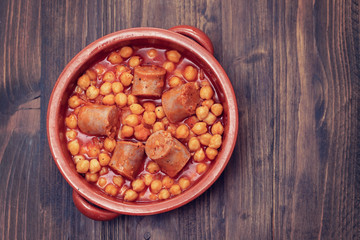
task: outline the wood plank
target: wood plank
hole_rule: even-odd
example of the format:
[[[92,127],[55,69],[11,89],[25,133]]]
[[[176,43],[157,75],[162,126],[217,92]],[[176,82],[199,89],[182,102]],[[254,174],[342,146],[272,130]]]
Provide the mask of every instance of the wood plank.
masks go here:
[[[351,3],[345,1],[327,2],[299,1],[298,5],[287,2],[283,4],[274,3],[274,14],[277,18],[273,27],[275,37],[274,54],[278,61],[274,61],[275,101],[276,111],[278,115],[275,125],[276,147],[274,151],[274,238],[297,239],[351,239],[355,237],[355,229],[359,229],[359,222],[355,216],[354,202],[355,186],[355,171],[360,172],[354,154],[349,155],[350,149],[356,141],[356,134],[349,132],[351,123],[354,119],[356,110],[350,103],[355,96],[351,94],[350,82],[351,71],[358,69],[355,65],[354,56],[350,56],[354,61],[349,63],[349,55],[355,54],[345,50],[351,42],[344,40],[345,31],[352,22],[345,22],[346,11],[350,14]]]
[[[272,41],[272,6],[265,1],[222,1],[222,21],[223,59],[222,63],[232,82],[237,98],[239,113],[239,128],[238,139],[234,153],[224,174],[225,178],[225,193],[226,239],[272,239],[271,224],[273,156],[274,140],[273,126],[274,122],[273,95],[273,83],[272,74],[273,70]]]

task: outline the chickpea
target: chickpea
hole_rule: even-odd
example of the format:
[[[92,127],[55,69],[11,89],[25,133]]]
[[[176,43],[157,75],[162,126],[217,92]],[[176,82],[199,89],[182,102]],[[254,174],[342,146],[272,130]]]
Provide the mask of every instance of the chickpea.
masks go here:
[[[174,63],[169,61],[165,61],[163,65],[163,68],[168,72],[173,72],[175,68],[175,67]]]
[[[125,46],[121,48],[120,51],[120,56],[124,58],[128,58],[133,54],[133,50],[132,48],[128,46]]]
[[[190,65],[189,65],[185,67],[183,75],[184,75],[185,79],[189,80],[187,81],[192,81],[196,80],[198,73],[197,69],[194,67]]]
[[[102,177],[101,176],[98,180],[98,184],[100,187],[104,187],[105,186],[107,182],[106,178]]]
[[[128,99],[127,103],[129,106],[138,102],[137,97],[131,94],[128,95]]]
[[[109,163],[111,159],[109,155],[106,153],[100,153],[98,157],[98,160],[101,166],[107,166]]]
[[[163,123],[161,122],[155,122],[155,124],[153,126],[153,132],[156,132],[161,130],[165,130],[165,127]]]
[[[209,112],[209,108],[208,108],[205,106],[201,106],[197,108],[196,109],[196,115],[199,120],[203,120],[208,116]]]
[[[144,181],[141,179],[137,179],[132,182],[132,187],[134,191],[139,192],[143,191],[145,188],[146,187]]]
[[[107,137],[104,141],[104,147],[106,151],[111,152],[113,151],[116,145],[116,143],[115,139]]]
[[[76,165],[80,160],[85,160],[85,157],[82,155],[75,155],[74,157],[73,155],[73,160]]]
[[[133,79],[133,75],[129,72],[123,72],[120,76],[120,81],[124,87],[127,87],[131,85]]]
[[[223,110],[223,106],[221,104],[217,103],[211,106],[211,112],[216,116],[220,116],[222,114]]]
[[[181,189],[180,185],[176,184],[172,185],[170,189],[170,193],[175,196],[180,194],[181,193]]]
[[[107,95],[111,93],[112,91],[112,84],[110,82],[106,82],[102,84],[100,88],[100,94],[103,95]]]
[[[162,184],[165,188],[169,188],[174,184],[174,180],[168,176],[165,176],[162,180]]]
[[[162,187],[162,182],[159,180],[153,180],[150,186],[151,191],[156,194],[157,193],[159,193]]]
[[[214,93],[213,88],[212,90],[211,86],[205,85],[207,86],[203,86],[200,90],[200,97],[203,99],[209,100],[210,99],[213,97]]]
[[[88,157],[98,157],[98,156],[100,152],[100,148],[96,146],[92,145],[91,144],[88,148],[88,152],[86,153],[90,156]]]
[[[85,175],[85,179],[89,182],[97,182],[99,177],[100,176],[96,173],[91,173],[87,172]]]
[[[211,128],[211,132],[213,135],[217,134],[222,135],[224,131],[224,128],[222,124],[220,123],[222,122],[218,122],[214,124]]]
[[[200,149],[196,151],[193,157],[194,161],[199,162],[203,161],[205,158],[205,154],[202,148],[200,148]]]
[[[81,146],[79,152],[79,154],[83,154],[81,155],[87,154],[88,150],[89,149],[85,146]]]
[[[207,146],[209,145],[210,141],[210,140],[212,136],[210,133],[207,133],[200,135],[199,138],[201,144]]]
[[[65,121],[66,125],[68,128],[72,128],[73,129],[77,127],[77,119],[75,115],[76,114],[72,114],[70,115],[67,117],[66,117]]]
[[[126,191],[124,195],[124,200],[127,201],[131,202],[136,200],[138,197],[138,193],[135,191],[131,189],[130,189],[126,190]]]
[[[190,138],[190,139],[188,143],[188,146],[190,151],[195,151],[199,149],[200,147],[200,143],[197,137],[194,137]]]
[[[115,98],[114,94],[110,94],[108,95],[107,95],[102,99],[102,103],[106,105],[114,105],[115,103]]]
[[[177,126],[175,137],[176,135],[176,138],[180,139],[184,139],[188,137],[189,133],[189,129],[186,125],[182,124],[178,127]]]
[[[123,85],[119,82],[113,82],[112,85],[112,89],[113,93],[117,94],[123,91],[124,89]]]
[[[94,99],[98,97],[100,93],[100,90],[94,86],[90,86],[86,91],[86,96],[90,99]]]
[[[172,136],[175,136],[176,134],[176,130],[177,128],[175,124],[171,123],[170,122],[166,130],[167,131],[170,133],[171,133]]]
[[[174,50],[169,50],[171,51],[167,51],[166,54],[167,59],[172,62],[177,63],[180,61],[181,55],[178,51]]]
[[[84,90],[85,90],[89,87],[90,83],[90,79],[88,75],[85,74],[83,75],[78,79],[77,84],[78,86]]]
[[[203,120],[205,122],[209,125],[215,124],[214,123],[216,120],[216,116],[210,112],[209,112],[208,116]]]
[[[140,122],[138,116],[135,114],[131,114],[127,116],[124,121],[126,125],[133,127],[134,127],[140,124]]]
[[[157,50],[153,49],[151,49],[147,51],[147,54],[149,58],[155,58],[156,57],[158,53]]]
[[[77,136],[77,132],[74,130],[68,130],[67,129],[66,134],[67,139],[72,140],[76,138]]]
[[[222,139],[221,135],[217,134],[216,134],[212,136],[210,140],[209,147],[216,149],[220,148],[220,147],[222,143]]]
[[[122,62],[123,60],[119,53],[115,52],[113,52],[108,56],[107,60],[111,63],[114,64],[118,64]]]
[[[144,112],[144,108],[139,104],[135,103],[131,105],[129,106],[131,107],[129,107],[132,113],[135,114],[139,115],[143,113]]]
[[[120,107],[124,107],[127,103],[127,98],[126,94],[122,93],[118,93],[117,95],[116,93],[115,99],[115,103]]]
[[[105,188],[106,189],[104,189],[106,193],[112,196],[116,196],[118,192],[118,190],[116,186],[112,184],[108,184]]]
[[[162,189],[159,194],[158,196],[160,200],[164,200],[169,198],[170,196],[170,194],[168,190],[166,189]]]
[[[170,122],[169,121],[167,117],[164,117],[161,121],[164,125],[165,126],[169,125]]]
[[[91,159],[90,161],[90,165],[89,170],[90,168],[90,173],[96,173],[100,171],[101,169],[101,167],[99,161],[96,159]]]
[[[83,94],[84,90],[78,86],[76,86],[74,92],[78,94]]]
[[[117,65],[115,68],[115,73],[116,79],[120,79],[119,78],[121,74],[122,73],[126,71],[129,71],[130,69],[122,65]]]
[[[179,179],[179,184],[182,190],[186,190],[190,185],[190,180],[185,177],[183,177]]]
[[[151,102],[145,102],[143,105],[143,106],[145,109],[145,111],[152,112],[154,112],[156,108],[155,104]]]
[[[67,145],[68,150],[69,150],[72,155],[76,155],[78,154],[80,149],[80,145],[77,139],[70,141]]]
[[[146,111],[145,113],[144,111],[143,118],[144,122],[149,125],[153,125],[156,121],[156,116],[155,112],[150,112]]]
[[[97,74],[97,75],[101,75],[105,73],[106,69],[106,67],[100,64],[98,64],[94,67]]]
[[[214,103],[214,100],[210,99],[206,100],[205,99],[202,103],[202,107],[203,106],[209,107],[207,108],[210,109]]]
[[[105,73],[103,77],[103,81],[107,82],[111,82],[111,83],[115,80],[115,76],[114,72],[110,71],[109,71]]]
[[[150,174],[148,173],[143,176],[143,177],[145,185],[148,186],[150,185],[153,179],[153,176]]]
[[[158,200],[157,195],[152,193],[149,195],[149,199],[153,201],[154,201]]]
[[[214,160],[218,153],[219,152],[215,149],[210,147],[207,147],[205,151],[207,158],[211,159],[209,160]]]
[[[196,172],[199,174],[201,174],[205,172],[207,168],[207,165],[205,163],[201,163],[197,165],[196,168]]]
[[[130,67],[134,68],[135,67],[139,66],[141,62],[141,60],[139,56],[132,56],[129,61],[128,63]]]
[[[147,139],[151,134],[150,130],[147,128],[145,128],[143,124],[141,124],[135,127],[134,128],[134,136],[137,140],[142,141],[146,141]]]
[[[110,95],[106,95],[102,100],[102,103],[106,105],[114,105],[115,103],[115,96],[112,94],[108,94]]]
[[[130,137],[134,134],[134,130],[133,127],[127,126],[128,125],[123,125],[121,131],[121,137],[123,138]]]
[[[120,175],[116,176],[113,176],[113,179],[112,180],[115,185],[119,187],[122,187],[125,182],[124,178]]]
[[[207,132],[207,124],[204,122],[199,122],[195,123],[192,129],[192,130],[195,134],[199,135],[203,134]]]
[[[161,106],[159,106],[155,108],[155,113],[157,118],[160,119],[164,118],[165,117],[165,113],[163,107]]]
[[[159,166],[156,162],[150,161],[152,162],[149,162],[146,169],[148,172],[153,174],[158,172],[159,170],[160,172],[160,168]]]
[[[169,81],[169,86],[172,88],[176,87],[182,84],[182,80],[177,76],[174,76],[170,78]]]
[[[88,160],[81,160],[76,164],[76,168],[77,172],[82,173],[86,173],[89,169],[89,165],[90,165]]]
[[[99,173],[100,175],[104,175],[108,173],[109,171],[108,167],[102,167]]]
[[[88,69],[85,73],[87,76],[88,74],[89,79],[92,80],[96,80],[97,76],[96,72],[94,70]]]
[[[81,105],[82,104],[82,100],[77,96],[75,95],[71,97],[70,97],[68,101],[68,103],[69,107],[74,109],[75,108]]]

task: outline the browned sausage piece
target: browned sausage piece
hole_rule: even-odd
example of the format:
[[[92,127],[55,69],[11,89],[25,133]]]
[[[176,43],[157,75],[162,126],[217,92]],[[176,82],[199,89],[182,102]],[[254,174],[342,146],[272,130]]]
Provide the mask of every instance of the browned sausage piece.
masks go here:
[[[169,90],[162,95],[162,104],[165,114],[169,120],[169,121],[174,122],[182,121],[185,118],[194,114],[195,114],[196,108],[200,101],[200,94],[197,85],[194,83],[187,83]]]
[[[161,130],[154,133],[149,137],[145,145],[145,151],[148,157],[158,163],[163,172],[167,174],[171,177],[175,177],[177,173],[181,171],[186,164],[190,158],[190,153],[184,145],[176,139],[172,137],[170,133],[166,131]]]
[[[132,94],[136,96],[149,97],[153,97],[158,98],[161,96],[164,83],[164,77],[167,71],[163,68],[158,66],[139,66],[134,68],[134,79],[132,89]]]
[[[116,106],[108,106],[93,104],[89,104],[80,108],[78,116],[78,125],[81,131],[87,134],[92,135],[105,135],[109,136],[114,135],[117,129],[118,120],[119,116],[119,111]]]
[[[117,144],[110,162],[109,165],[112,170],[121,175],[132,180],[134,180],[136,176],[143,164],[145,154],[144,151],[144,146],[141,142],[135,143],[127,141],[121,141],[116,143]]]

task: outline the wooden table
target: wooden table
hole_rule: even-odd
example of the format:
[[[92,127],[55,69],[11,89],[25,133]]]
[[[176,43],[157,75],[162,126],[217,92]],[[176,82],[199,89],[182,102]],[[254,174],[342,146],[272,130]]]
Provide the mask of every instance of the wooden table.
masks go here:
[[[0,88],[0,239],[225,239],[360,239],[360,194],[359,123],[360,33],[359,0],[322,1],[249,0],[197,1],[47,1],[1,0],[0,5],[0,57],[2,62]],[[62,177],[53,160],[48,145],[46,133],[46,112],[50,94],[57,78],[67,63],[84,47],[98,38],[121,29],[144,26],[167,28],[182,24],[193,25],[203,30],[214,42],[215,56],[227,72],[236,93],[239,112],[239,132],[235,150],[225,171],[213,186],[196,200],[178,209],[167,213],[147,217],[123,216],[108,222],[96,222],[81,215],[72,202],[72,189]]]

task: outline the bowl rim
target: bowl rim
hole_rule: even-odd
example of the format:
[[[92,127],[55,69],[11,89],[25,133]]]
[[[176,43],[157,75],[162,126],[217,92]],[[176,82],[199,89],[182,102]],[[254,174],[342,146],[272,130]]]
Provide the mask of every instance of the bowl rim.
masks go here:
[[[49,100],[47,115],[47,133],[48,141],[53,158],[60,172],[73,189],[88,201],[100,207],[116,213],[131,215],[149,215],[166,212],[175,209],[184,205],[195,199],[207,190],[219,177],[224,170],[231,156],[235,146],[238,130],[238,109],[235,94],[230,81],[224,70],[212,54],[192,39],[172,31],[158,28],[142,27],[138,28],[131,28],[114,32],[96,40],[81,50],[66,66],[58,78],[56,82]],[[98,194],[82,181],[78,181],[79,176],[69,165],[66,161],[65,156],[61,149],[61,141],[59,135],[59,126],[56,115],[60,114],[60,104],[61,98],[77,72],[83,64],[97,54],[113,46],[119,45],[124,41],[128,41],[144,38],[150,38],[168,42],[180,46],[193,54],[212,70],[214,77],[218,79],[217,85],[221,87],[224,95],[224,100],[227,104],[227,124],[224,129],[227,130],[223,143],[222,148],[213,164],[219,167],[214,167],[198,180],[198,182],[178,196],[172,198],[164,201],[131,204],[118,201]]]

